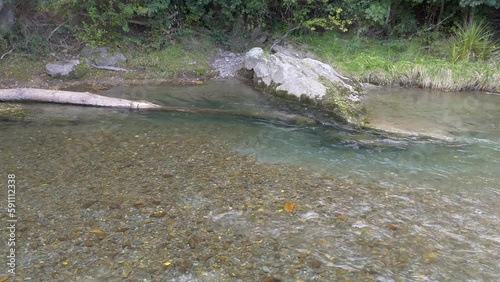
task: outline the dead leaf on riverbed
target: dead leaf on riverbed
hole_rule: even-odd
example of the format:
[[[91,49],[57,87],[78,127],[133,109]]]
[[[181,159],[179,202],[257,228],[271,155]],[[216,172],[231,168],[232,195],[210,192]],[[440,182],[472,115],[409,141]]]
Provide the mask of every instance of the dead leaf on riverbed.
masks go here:
[[[95,234],[97,237],[101,238],[106,236],[106,233],[103,231],[99,229],[93,229],[88,232]]]
[[[285,204],[283,210],[287,212],[288,213],[293,213],[294,210],[296,206],[296,203],[292,203],[290,202]]]
[[[0,277],[0,282],[4,282],[9,280],[10,278],[10,276],[2,276],[4,277]]]
[[[427,263],[432,263],[436,261],[437,257],[437,253],[435,252],[428,252],[424,254],[424,257]]]
[[[396,231],[400,228],[398,226],[394,224],[390,224],[388,227],[389,229],[393,231]]]

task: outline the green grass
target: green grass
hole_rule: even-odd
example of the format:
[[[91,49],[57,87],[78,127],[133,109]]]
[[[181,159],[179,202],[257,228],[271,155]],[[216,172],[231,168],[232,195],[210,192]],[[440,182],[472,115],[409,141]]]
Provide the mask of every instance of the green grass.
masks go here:
[[[462,61],[454,63],[450,58],[450,52],[452,45],[451,40],[441,40],[430,46],[425,45],[417,40],[377,40],[359,37],[341,37],[331,31],[322,35],[295,36],[293,40],[303,45],[322,60],[328,63],[342,72],[361,81],[381,85],[419,87],[453,91],[468,90],[478,90],[500,92],[500,62],[496,59],[490,59],[486,61]]]
[[[208,74],[211,70],[210,63],[211,57],[215,56],[215,48],[211,41],[207,38],[190,36],[181,41],[162,50],[136,53],[130,53],[125,55],[129,58],[127,64],[134,71],[127,74],[132,78],[160,78],[164,79],[173,78],[181,78],[187,76],[203,76]]]
[[[46,62],[39,60],[33,60],[28,57],[15,54],[9,54],[4,57],[0,62],[0,79],[4,81],[10,80],[17,81],[28,81],[33,79],[36,77],[45,73],[45,66]]]
[[[163,82],[173,81],[184,78],[188,79],[207,76],[211,71],[210,65],[212,58],[216,56],[216,48],[213,42],[209,37],[202,34],[192,33],[178,38],[176,42],[161,50],[153,51],[142,47],[134,46],[130,46],[120,49],[128,59],[127,62],[118,66],[132,70],[129,72],[116,72],[91,68],[87,74],[79,80],[82,81],[101,81],[112,80],[116,78],[132,81],[149,80],[153,80]],[[13,86],[16,82],[28,83],[32,81],[52,80],[46,74],[45,64],[54,60],[54,58],[40,57],[33,59],[16,53],[12,53],[5,56],[0,62],[0,78],[3,82],[10,81]]]

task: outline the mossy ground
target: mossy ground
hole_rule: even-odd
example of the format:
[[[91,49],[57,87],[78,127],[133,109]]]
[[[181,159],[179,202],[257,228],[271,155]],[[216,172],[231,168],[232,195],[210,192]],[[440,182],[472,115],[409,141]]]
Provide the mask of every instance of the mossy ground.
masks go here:
[[[133,48],[121,50],[128,59],[126,63],[118,66],[130,70],[129,72],[120,72],[96,69],[91,67],[87,70],[84,76],[77,79],[53,79],[46,74],[45,64],[57,59],[47,57],[34,60],[26,56],[13,53],[0,60],[0,87],[4,88],[13,87],[37,87],[44,88],[59,87],[64,84],[69,85],[76,83],[89,84],[111,84],[129,82],[133,84],[147,81],[152,83],[175,82],[189,83],[209,77],[212,71],[210,64],[212,60],[217,54],[217,47],[211,42],[209,38],[190,36],[159,51],[149,51],[138,48]]]

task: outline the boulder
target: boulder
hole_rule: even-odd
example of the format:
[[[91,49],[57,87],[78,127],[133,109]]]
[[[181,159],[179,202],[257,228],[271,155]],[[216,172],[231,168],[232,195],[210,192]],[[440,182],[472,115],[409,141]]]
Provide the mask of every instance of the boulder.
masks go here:
[[[46,64],[46,67],[48,74],[53,77],[60,78],[79,78],[83,76],[88,70],[88,66],[81,64],[79,60],[68,60],[66,61],[58,61]]]
[[[361,84],[341,74],[330,66],[319,61],[309,58],[301,58],[278,52],[274,54],[264,54],[263,49],[256,47],[246,53],[243,66],[248,70],[253,71],[253,79],[264,91],[287,101],[298,101],[302,103],[291,103],[296,106],[300,104],[300,110],[306,110],[317,117],[349,123],[357,126],[362,125],[364,109],[361,103],[361,99],[363,92]]]
[[[117,51],[111,52],[108,47],[103,47],[97,48],[86,46],[81,50],[81,56],[88,59],[90,63],[98,66],[115,66],[119,63],[126,62],[127,59],[121,52]]]
[[[15,21],[15,17],[13,8],[8,5],[4,5],[3,1],[1,0],[0,1],[0,37],[2,37],[10,33]]]

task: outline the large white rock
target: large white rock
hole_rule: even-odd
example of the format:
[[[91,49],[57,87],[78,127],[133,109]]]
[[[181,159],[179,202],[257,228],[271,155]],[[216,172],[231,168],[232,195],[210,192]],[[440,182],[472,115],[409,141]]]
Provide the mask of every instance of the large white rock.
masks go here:
[[[66,61],[58,61],[46,64],[46,68],[47,70],[49,75],[54,76],[66,76],[70,74],[74,69],[74,68],[80,64],[80,60],[70,60]]]
[[[245,56],[245,68],[254,72],[254,79],[258,84],[262,84],[275,92],[284,91],[288,94],[301,98],[305,96],[319,104],[323,105],[326,111],[332,111],[340,119],[355,124],[360,124],[359,116],[362,111],[362,107],[359,103],[362,93],[362,89],[360,84],[342,75],[330,66],[314,59],[293,57],[280,52],[273,54],[266,55],[261,48],[256,47],[247,52]]]

